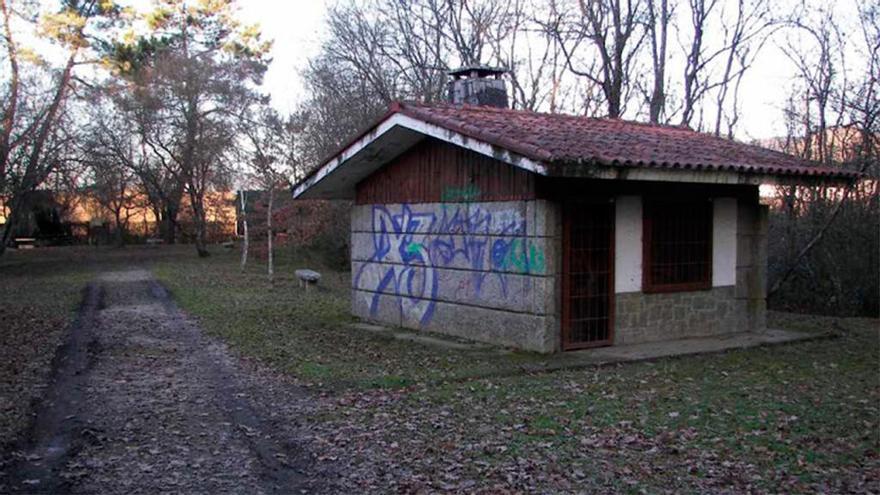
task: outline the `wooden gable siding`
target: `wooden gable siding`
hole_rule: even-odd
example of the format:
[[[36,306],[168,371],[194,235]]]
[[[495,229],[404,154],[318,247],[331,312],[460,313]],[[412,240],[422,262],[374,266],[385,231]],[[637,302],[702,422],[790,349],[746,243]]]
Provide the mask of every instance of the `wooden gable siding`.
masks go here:
[[[427,137],[422,141],[357,184],[356,191],[356,204],[494,201],[533,199],[535,195],[535,178],[534,174],[475,152]]]

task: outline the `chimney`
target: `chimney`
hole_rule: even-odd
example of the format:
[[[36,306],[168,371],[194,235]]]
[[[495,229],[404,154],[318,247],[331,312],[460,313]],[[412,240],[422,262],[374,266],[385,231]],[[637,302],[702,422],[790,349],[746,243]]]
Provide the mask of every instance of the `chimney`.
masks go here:
[[[452,77],[448,84],[448,102],[458,105],[472,105],[508,108],[508,99],[505,82],[502,77],[506,70],[492,67],[475,65],[464,67],[447,72]]]

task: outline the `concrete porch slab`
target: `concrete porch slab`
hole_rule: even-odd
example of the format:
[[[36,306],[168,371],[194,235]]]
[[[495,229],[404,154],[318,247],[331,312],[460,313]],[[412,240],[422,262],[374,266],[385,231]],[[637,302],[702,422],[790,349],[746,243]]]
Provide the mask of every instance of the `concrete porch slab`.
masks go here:
[[[730,350],[831,338],[837,335],[831,332],[819,333],[811,333],[773,329],[760,333],[741,333],[718,336],[683,339],[618,346],[613,346],[561,353],[553,356],[546,361],[522,366],[526,371],[548,371],[651,360],[672,357],[721,352]]]
[[[635,344],[604,347],[546,355],[534,354],[535,360],[527,363],[519,363],[512,368],[502,364],[495,374],[510,374],[518,372],[537,372],[579,368],[691,355],[721,352],[729,350],[790,343],[836,337],[835,332],[811,333],[776,329],[769,329],[761,333],[741,333]],[[446,349],[469,351],[481,351],[508,354],[510,350],[488,344],[468,341],[447,336],[406,330],[362,322],[349,325],[352,330],[369,332],[386,337]]]
[[[541,354],[515,351],[497,346],[428,333],[416,332],[363,322],[349,324],[351,331],[372,333],[383,338],[401,340],[444,349],[495,355],[493,368],[470,375],[456,377],[453,381],[466,381],[483,378],[513,376],[525,373],[538,373],[591,368],[600,366],[722,352],[730,350],[785,344],[832,338],[839,335],[832,331],[818,333],[771,329],[761,333],[741,333],[725,335],[606,347],[552,354]],[[507,360],[504,355],[517,357]]]

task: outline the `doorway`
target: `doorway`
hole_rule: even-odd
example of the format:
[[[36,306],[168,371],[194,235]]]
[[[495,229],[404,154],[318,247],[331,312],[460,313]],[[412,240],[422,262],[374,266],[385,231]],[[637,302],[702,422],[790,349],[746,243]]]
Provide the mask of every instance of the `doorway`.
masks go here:
[[[562,317],[561,322],[562,350],[569,350],[611,345],[613,341],[614,293],[614,203],[609,201],[602,202],[575,201],[564,204],[563,216]]]

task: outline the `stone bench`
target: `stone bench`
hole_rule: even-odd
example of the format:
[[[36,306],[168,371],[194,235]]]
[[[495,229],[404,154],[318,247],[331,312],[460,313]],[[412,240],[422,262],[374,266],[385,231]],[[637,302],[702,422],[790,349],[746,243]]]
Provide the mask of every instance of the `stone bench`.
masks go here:
[[[315,271],[308,269],[299,269],[294,272],[296,276],[300,281],[300,285],[307,290],[309,285],[313,284],[317,284],[321,277],[321,274]]]
[[[28,238],[20,237],[14,239],[15,247],[18,249],[33,249],[36,245],[36,238]]]

